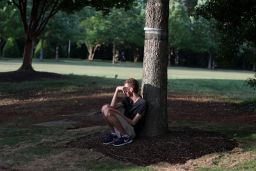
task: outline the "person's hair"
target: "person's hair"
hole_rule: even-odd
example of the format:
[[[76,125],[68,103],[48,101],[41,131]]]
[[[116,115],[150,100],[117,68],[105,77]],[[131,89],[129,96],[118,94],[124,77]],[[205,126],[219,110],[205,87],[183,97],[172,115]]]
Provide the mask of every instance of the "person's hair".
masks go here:
[[[139,83],[136,79],[132,78],[127,79],[124,83],[125,85],[127,83],[128,84],[132,87],[135,93],[138,93],[139,91]]]

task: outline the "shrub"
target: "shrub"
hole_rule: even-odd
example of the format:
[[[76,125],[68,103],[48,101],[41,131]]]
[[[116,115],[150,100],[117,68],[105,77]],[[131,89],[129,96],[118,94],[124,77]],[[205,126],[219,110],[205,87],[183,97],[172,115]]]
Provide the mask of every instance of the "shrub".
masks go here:
[[[18,46],[14,38],[8,38],[6,43],[3,49],[3,57],[16,58],[21,56],[21,54]]]

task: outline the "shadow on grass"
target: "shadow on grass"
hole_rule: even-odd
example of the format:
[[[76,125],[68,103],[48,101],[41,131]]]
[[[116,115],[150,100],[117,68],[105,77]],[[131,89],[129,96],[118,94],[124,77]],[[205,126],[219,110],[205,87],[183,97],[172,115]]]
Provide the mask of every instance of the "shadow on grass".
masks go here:
[[[182,128],[172,127],[167,135],[162,137],[155,137],[151,138],[147,137],[141,138],[136,139],[133,143],[128,145],[119,147],[115,147],[111,145],[106,146],[101,143],[101,139],[104,133],[99,133],[83,137],[67,144],[67,147],[86,148],[90,149],[94,149],[104,154],[116,159],[127,162],[131,162],[138,165],[144,166],[161,162],[167,162],[171,164],[185,163],[187,161],[191,159],[195,159],[207,154],[230,151],[231,150],[238,146],[238,144],[236,141],[218,133],[206,131],[184,127]]]

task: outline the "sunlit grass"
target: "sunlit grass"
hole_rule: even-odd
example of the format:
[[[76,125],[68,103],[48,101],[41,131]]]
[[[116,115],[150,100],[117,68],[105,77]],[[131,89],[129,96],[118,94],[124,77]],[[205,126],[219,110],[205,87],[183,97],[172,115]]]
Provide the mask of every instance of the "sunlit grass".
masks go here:
[[[34,60],[33,65],[34,69],[38,71],[42,71],[53,72],[63,74],[68,74],[83,75],[104,77],[109,78],[113,78],[117,75],[119,79],[125,79],[131,77],[138,79],[142,79],[142,63],[136,63],[136,64],[129,62],[125,63],[113,64],[109,61],[95,61],[91,62],[84,60],[62,60],[58,61],[50,60],[45,60],[41,62],[37,60]],[[175,67],[168,67],[168,79],[213,79],[236,80],[246,80],[251,77],[253,77],[253,72],[243,71],[237,71],[215,70],[199,69],[195,68]],[[21,64],[21,60],[0,60],[0,72],[3,72],[17,70]]]
[[[53,80],[47,80],[27,82],[17,83],[1,83],[0,88],[0,94],[11,93],[17,93],[27,91],[69,91],[90,90],[102,88],[110,88],[122,83],[124,79],[131,77],[136,78],[141,81],[142,77],[142,64],[140,63],[135,64],[127,62],[128,63],[117,64],[113,65],[110,61],[95,61],[91,62],[84,60],[62,60],[58,61],[50,60],[46,60],[42,62],[36,60],[33,64],[34,68],[39,71],[44,71],[67,74],[63,79]],[[182,68],[172,67],[168,69],[169,76],[168,77],[168,91],[172,92],[181,93],[210,96],[218,96],[240,100],[249,100],[255,98],[255,91],[248,86],[245,80],[252,76],[253,72],[233,71],[212,71],[204,69]],[[0,71],[11,71],[17,69],[20,65],[20,60],[0,60]]]
[[[114,90],[115,86],[123,83],[123,80],[129,77],[134,77],[141,81],[142,73],[142,64],[125,63],[113,65],[109,62],[103,61],[90,62],[81,60],[63,60],[59,61],[47,60],[42,62],[36,61],[32,64],[37,71],[44,71],[65,74],[62,79],[33,81],[16,83],[0,83],[0,95],[18,94],[27,93],[54,92],[63,93],[67,92],[94,91],[98,89],[111,88]],[[204,69],[199,69],[172,67],[168,69],[169,76],[168,79],[168,91],[172,93],[179,93],[203,96],[212,96],[218,98],[225,98],[240,102],[241,101],[249,101],[255,97],[255,91],[246,85],[245,80],[253,75],[253,72],[231,71],[223,71],[221,70],[211,71]],[[8,127],[0,126],[0,152],[5,152],[0,154],[0,160],[8,163],[10,168],[24,164],[28,164],[37,158],[48,159],[53,155],[63,152],[63,150],[68,151],[74,156],[77,152],[73,149],[55,149],[54,143],[74,139],[79,135],[70,135],[64,128],[38,128],[34,127],[28,128],[18,128],[14,126]],[[256,130],[254,125],[226,125],[215,123],[181,121],[170,124],[170,126],[183,127],[188,127],[222,133],[229,137],[237,140],[244,151],[256,152]],[[96,160],[88,164],[83,161],[82,154],[78,161],[74,166],[75,170],[146,170],[150,169],[146,167],[141,167],[126,163],[112,160],[98,161]],[[230,171],[247,170],[252,170],[256,168],[256,161],[247,161],[229,169],[223,168],[201,168],[198,170],[226,170]],[[11,71],[16,70],[20,65],[20,61],[16,60],[0,60],[0,72]],[[60,160],[54,167],[65,167]],[[15,156],[11,151],[15,149]]]

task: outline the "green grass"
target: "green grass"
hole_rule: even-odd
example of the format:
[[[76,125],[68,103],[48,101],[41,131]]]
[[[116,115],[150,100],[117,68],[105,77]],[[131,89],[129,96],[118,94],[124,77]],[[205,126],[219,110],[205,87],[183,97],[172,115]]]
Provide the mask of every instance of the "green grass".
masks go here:
[[[50,60],[45,60],[41,62],[37,60],[33,60],[33,66],[35,70],[42,71],[54,72],[64,74],[87,75],[92,76],[96,76],[110,78],[114,78],[117,74],[119,79],[125,79],[131,77],[138,79],[142,79],[142,63],[138,63],[136,64],[128,62],[126,63],[112,65],[110,61],[95,61],[91,62],[84,60],[62,60],[58,61]],[[184,67],[168,67],[168,79],[213,79],[236,80],[245,80],[253,76],[253,72],[241,71],[214,70],[186,68]],[[21,64],[21,60],[14,60],[9,59],[7,60],[0,60],[0,72],[3,72],[17,70]]]
[[[0,83],[0,95],[8,96],[12,94],[17,95],[24,93],[30,93],[35,94],[43,92],[51,93],[56,92],[60,93],[86,91],[93,91],[97,89],[108,88],[113,88],[117,85],[122,84],[124,79],[130,77],[134,77],[141,81],[142,73],[142,63],[137,64],[129,63],[113,65],[110,62],[100,61],[91,62],[79,60],[62,60],[57,62],[52,60],[48,60],[41,62],[36,60],[33,64],[34,68],[39,71],[43,71],[60,73],[65,75],[64,79],[34,81],[15,83]],[[233,102],[255,103],[255,91],[246,84],[245,80],[253,76],[253,72],[233,71],[227,71],[221,70],[211,71],[204,69],[197,69],[172,67],[168,69],[168,92],[213,97],[217,99],[226,99]],[[46,159],[53,155],[58,154],[64,151],[69,151],[73,154],[77,153],[76,149],[64,149],[60,147],[56,149],[55,143],[70,141],[79,137],[84,136],[82,132],[78,134],[72,134],[67,132],[65,128],[59,128],[23,127],[8,126],[0,125],[0,161],[7,163],[9,169],[15,167],[31,162],[37,158]],[[248,151],[256,153],[256,129],[254,125],[226,125],[214,123],[184,121],[180,121],[171,124],[170,126],[198,128],[198,129],[219,132],[237,140],[244,151]],[[89,163],[84,163],[83,154],[81,151],[81,159],[74,164],[74,170],[127,170],[131,171],[150,170],[150,168],[142,167],[113,160],[96,160]],[[7,60],[0,60],[0,72],[16,70],[21,65],[19,60]],[[226,170],[230,171],[247,170],[252,170],[256,168],[256,161],[248,161]],[[225,170],[225,168],[199,168],[200,171],[207,170]],[[52,166],[56,170],[61,165],[65,170],[65,165],[58,163]],[[115,80],[115,75],[119,76]]]
[[[0,95],[13,94],[20,94],[24,92],[38,93],[43,92],[52,92],[56,91],[61,92],[65,92],[84,91],[88,90],[93,91],[97,89],[108,88],[113,88],[118,85],[123,84],[123,79],[118,79],[102,77],[96,77],[73,75],[66,75],[63,79],[51,80],[30,81],[17,83],[0,83]],[[236,101],[250,101],[255,98],[256,92],[247,85],[245,81],[241,80],[222,80],[200,79],[170,79],[168,82],[168,92],[180,93],[205,96],[220,97],[228,99],[232,99]]]
[[[47,60],[43,62],[37,61],[33,63],[34,68],[39,71],[44,71],[60,73],[66,75],[64,79],[58,80],[50,80],[34,81],[18,83],[1,83],[0,88],[0,94],[16,94],[20,92],[39,91],[57,91],[70,92],[80,90],[89,90],[101,88],[110,88],[122,83],[125,78],[134,77],[141,80],[142,74],[142,64],[125,63],[113,65],[109,62],[99,61],[89,62],[85,60],[62,60],[57,62],[52,60]],[[253,72],[231,71],[226,71],[222,70],[212,71],[204,69],[182,68],[172,67],[168,69],[169,76],[168,77],[168,91],[172,92],[208,96],[221,96],[225,98],[230,98],[240,100],[248,100],[255,98],[256,92],[247,85],[246,81],[249,77],[253,76]],[[20,60],[0,60],[0,71],[11,71],[17,69],[20,65]],[[116,79],[116,75],[118,75]]]
[[[39,71],[45,71],[65,74],[66,78],[59,80],[47,80],[27,82],[17,83],[1,83],[0,88],[0,94],[25,92],[26,91],[60,91],[67,92],[81,90],[89,90],[101,88],[110,88],[122,83],[124,79],[131,77],[136,78],[141,81],[142,77],[142,64],[140,63],[135,64],[133,63],[112,64],[108,61],[97,61],[89,62],[85,60],[62,60],[58,61],[50,60],[46,60],[42,62],[35,60],[33,63],[34,68]],[[179,93],[193,94],[207,96],[215,96],[240,100],[250,100],[255,98],[256,92],[246,84],[246,80],[253,76],[253,72],[215,70],[213,71],[204,69],[184,68],[170,67],[168,70],[168,91]],[[20,60],[7,60],[0,60],[0,72],[11,71],[16,70],[20,65]]]

